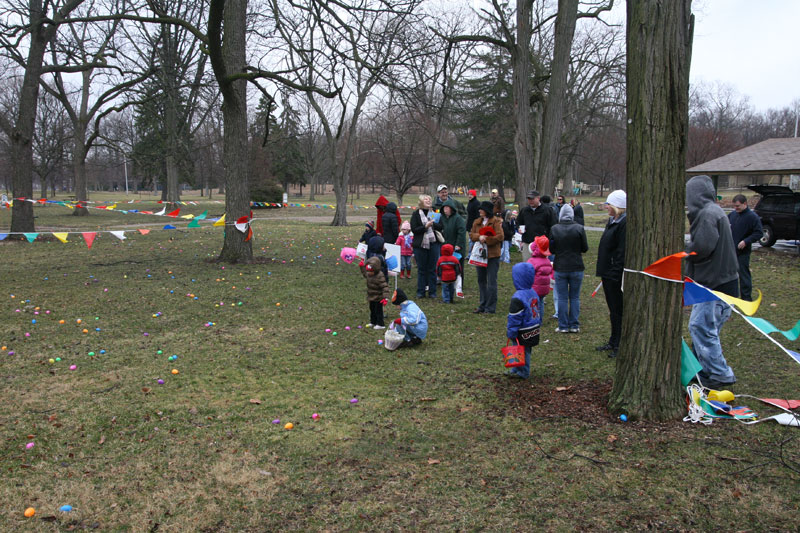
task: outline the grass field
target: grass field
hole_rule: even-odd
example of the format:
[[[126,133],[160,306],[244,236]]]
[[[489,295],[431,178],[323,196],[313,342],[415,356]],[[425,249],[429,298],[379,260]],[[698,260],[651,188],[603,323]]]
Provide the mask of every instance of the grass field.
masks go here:
[[[82,529],[112,531],[595,530],[796,530],[800,452],[799,430],[767,422],[749,427],[730,420],[711,424],[621,422],[606,416],[603,391],[609,388],[616,363],[593,349],[607,338],[609,326],[602,294],[590,299],[599,232],[590,232],[579,334],[555,335],[555,321],[546,319],[541,346],[535,349],[530,382],[510,382],[503,378],[499,348],[504,344],[505,309],[512,291],[509,265],[501,265],[498,315],[471,315],[478,298],[474,270],[466,272],[466,299],[449,306],[429,299],[419,303],[430,320],[430,335],[420,347],[390,353],[377,343],[382,335],[362,327],[369,317],[364,282],[356,267],[337,260],[341,246],[353,245],[374,210],[354,210],[350,227],[329,227],[333,210],[302,208],[256,211],[254,248],[259,264],[230,266],[214,262],[222,244],[222,228],[187,229],[179,218],[175,230],[161,230],[165,219],[98,211],[87,217],[71,217],[65,207],[36,207],[37,229],[86,231],[127,230],[125,241],[101,232],[90,251],[77,233],[69,241],[0,242],[0,373],[2,377],[0,427],[0,531],[56,531]],[[735,393],[800,400],[800,367],[737,316],[722,330],[725,352],[738,377]],[[755,283],[765,297],[757,315],[786,330],[796,323],[800,273],[797,256],[759,249],[751,261]],[[221,216],[225,205],[200,202],[181,211]],[[740,401],[763,415],[776,414],[753,400]],[[398,281],[413,296],[416,279]],[[8,228],[8,210],[1,210],[0,228]],[[774,333],[775,338],[797,351],[797,345]],[[22,517],[26,507],[37,509],[34,518]],[[137,226],[154,230],[146,236],[133,231]]]

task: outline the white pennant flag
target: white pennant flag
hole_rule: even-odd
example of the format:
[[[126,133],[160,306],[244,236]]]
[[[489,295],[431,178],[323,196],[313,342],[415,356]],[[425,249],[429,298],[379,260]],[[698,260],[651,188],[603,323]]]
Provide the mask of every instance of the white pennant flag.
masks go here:
[[[125,240],[126,238],[124,234],[124,231],[111,231],[109,232],[120,240]]]
[[[158,216],[164,215],[166,211],[166,207],[164,207],[160,212],[156,213],[153,214],[158,215],[160,215]]]

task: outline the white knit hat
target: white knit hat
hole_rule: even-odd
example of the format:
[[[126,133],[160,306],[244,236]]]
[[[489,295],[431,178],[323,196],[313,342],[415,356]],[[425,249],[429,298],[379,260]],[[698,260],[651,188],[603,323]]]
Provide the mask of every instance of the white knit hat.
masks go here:
[[[626,209],[627,199],[625,191],[621,190],[615,190],[609,194],[606,203],[618,208]]]

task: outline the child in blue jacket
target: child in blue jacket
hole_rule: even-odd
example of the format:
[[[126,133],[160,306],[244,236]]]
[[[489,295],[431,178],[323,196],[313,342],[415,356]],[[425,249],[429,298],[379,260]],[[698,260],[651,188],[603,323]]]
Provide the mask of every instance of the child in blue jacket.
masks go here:
[[[405,333],[405,338],[399,348],[419,345],[427,335],[428,325],[426,316],[414,301],[408,300],[406,294],[402,289],[398,288],[394,292],[391,300],[392,304],[400,306],[400,317],[395,320],[396,328],[399,333]]]
[[[535,337],[535,341],[531,338],[525,338],[534,330],[540,327],[542,318],[539,312],[538,296],[533,286],[535,278],[535,269],[530,263],[525,262],[514,265],[512,269],[512,278],[516,291],[512,297],[507,320],[507,337],[512,344],[518,342],[525,347],[525,365],[508,369],[506,376],[524,379],[528,379],[530,374],[530,364],[531,348],[538,343],[538,333]]]

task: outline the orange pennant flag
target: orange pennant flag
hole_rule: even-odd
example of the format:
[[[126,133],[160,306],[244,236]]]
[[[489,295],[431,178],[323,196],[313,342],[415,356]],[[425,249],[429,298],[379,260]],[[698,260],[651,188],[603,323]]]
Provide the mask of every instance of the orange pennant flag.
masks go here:
[[[248,227],[248,231],[249,229],[246,239],[245,237],[245,242],[249,241],[252,237],[253,235],[253,231],[251,227]]]
[[[90,250],[94,241],[96,236],[96,232],[83,232],[82,234],[87,245]]]
[[[141,233],[143,235],[147,235],[150,231],[149,229],[138,229],[139,233]]]
[[[680,252],[662,258],[651,264],[643,270],[644,273],[656,278],[668,280],[683,281],[681,265],[681,260],[691,254],[684,252]]]

